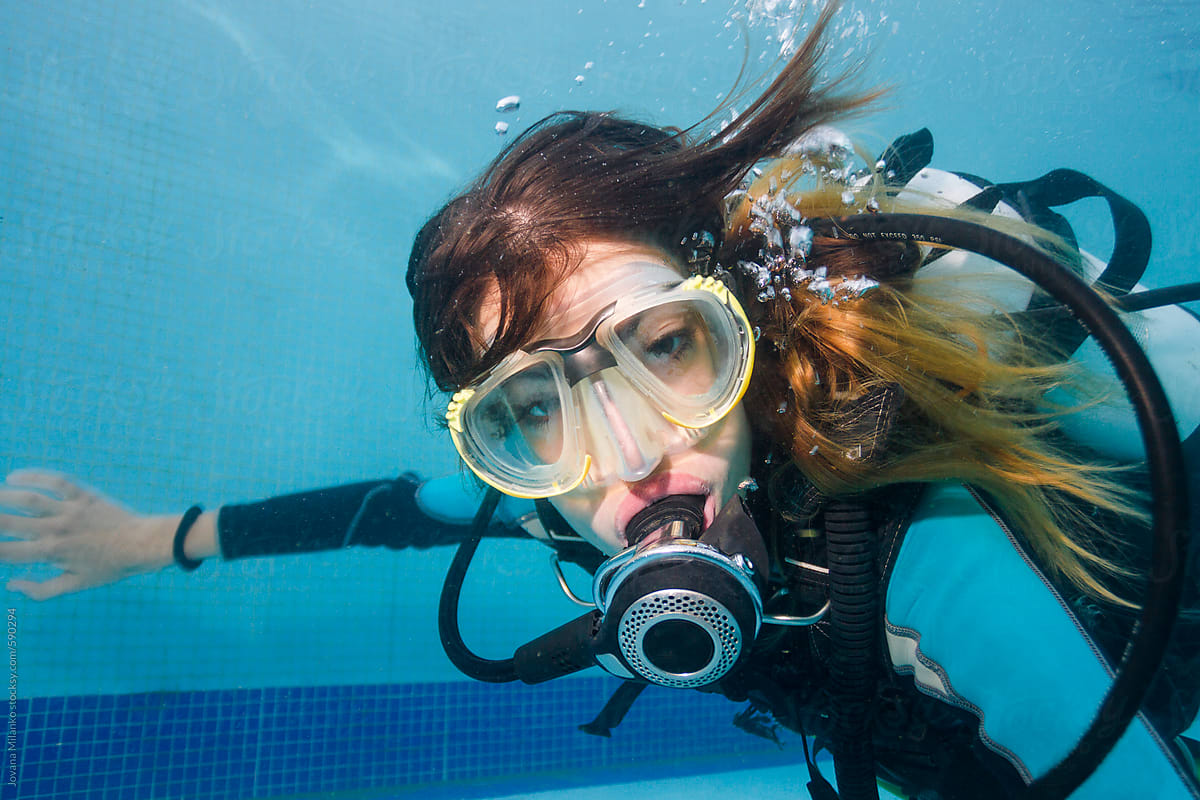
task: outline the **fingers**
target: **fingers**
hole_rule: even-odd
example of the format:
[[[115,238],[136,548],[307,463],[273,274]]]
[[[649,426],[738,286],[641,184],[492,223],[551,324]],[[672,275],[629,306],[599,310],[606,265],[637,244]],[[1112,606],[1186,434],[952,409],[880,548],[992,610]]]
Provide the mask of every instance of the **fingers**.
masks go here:
[[[10,537],[22,539],[34,539],[51,532],[52,528],[50,521],[44,518],[21,515],[0,513],[0,536]]]
[[[40,601],[79,591],[87,586],[77,574],[63,573],[55,577],[42,582],[19,579],[10,580],[6,586],[6,590],[20,593],[36,601]]]
[[[75,499],[85,494],[87,490],[80,484],[64,474],[42,469],[20,469],[12,472],[7,476],[6,481],[9,486],[37,489],[49,492],[64,500],[70,500]]]
[[[56,505],[60,502],[40,492],[24,489],[13,489],[0,486],[0,507],[7,508],[22,513],[35,516],[47,516],[54,512]]]
[[[22,538],[35,538],[47,532],[46,518],[55,513],[57,505],[61,502],[39,492],[25,489],[13,489],[0,485],[0,508],[10,509],[19,513],[8,513],[0,512],[0,535]]]
[[[19,541],[0,541],[0,562],[16,564],[42,563],[47,561],[45,548],[35,542]]]

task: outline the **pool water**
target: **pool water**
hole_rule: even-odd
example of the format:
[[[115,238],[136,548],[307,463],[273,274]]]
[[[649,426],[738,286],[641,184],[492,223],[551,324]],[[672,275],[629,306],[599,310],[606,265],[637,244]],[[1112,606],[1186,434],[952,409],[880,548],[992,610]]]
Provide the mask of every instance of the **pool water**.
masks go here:
[[[0,473],[32,465],[67,471],[143,513],[163,513],[414,471],[432,477],[458,468],[416,365],[403,267],[416,228],[523,128],[558,108],[614,109],[666,125],[697,122],[728,93],[744,58],[750,72],[769,69],[800,13],[787,0],[524,0],[520,3],[304,2],[49,0],[0,6]],[[594,673],[540,688],[479,686],[457,676],[438,646],[435,603],[451,553],[355,551],[205,565],[192,575],[172,569],[39,604],[8,593],[10,674],[17,676],[4,798],[230,798],[302,796],[655,796],[800,795],[807,776],[797,738],[778,744],[734,728],[735,703],[693,693],[649,690],[609,740],[576,730],[600,709],[615,683]],[[837,57],[869,60],[867,79],[894,87],[881,109],[847,128],[872,153],[899,135],[929,126],[936,140],[935,165],[1005,181],[1032,178],[1061,165],[1083,170],[1141,204],[1153,222],[1156,249],[1145,282],[1155,287],[1193,279],[1200,244],[1193,191],[1200,181],[1193,134],[1200,126],[1200,6],[1188,0],[1106,1],[849,0],[838,21]],[[557,589],[544,548],[516,542],[484,546],[469,578],[462,609],[464,636],[481,654],[496,657],[578,613]],[[1094,200],[1070,213],[1084,246],[1104,257],[1112,243],[1104,204]],[[41,567],[12,568],[4,576],[53,574]],[[512,94],[520,107],[496,110]]]

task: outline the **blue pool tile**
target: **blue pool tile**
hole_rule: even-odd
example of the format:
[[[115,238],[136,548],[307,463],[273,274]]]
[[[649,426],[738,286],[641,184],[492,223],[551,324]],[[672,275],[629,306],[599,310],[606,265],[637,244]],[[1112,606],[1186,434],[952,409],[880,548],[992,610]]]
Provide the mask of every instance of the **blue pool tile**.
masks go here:
[[[433,783],[444,780],[468,781],[567,771],[631,761],[644,755],[644,737],[658,734],[663,719],[674,719],[681,730],[712,730],[702,743],[683,737],[661,749],[664,758],[693,758],[774,748],[735,731],[729,723],[735,707],[675,692],[646,692],[617,736],[606,741],[580,734],[575,727],[598,712],[615,683],[606,679],[584,679],[553,686],[485,686],[469,683],[336,687],[311,687],[33,699],[29,708],[46,712],[23,739],[24,781],[21,798],[66,797],[81,784],[122,799],[183,796],[220,800]]]

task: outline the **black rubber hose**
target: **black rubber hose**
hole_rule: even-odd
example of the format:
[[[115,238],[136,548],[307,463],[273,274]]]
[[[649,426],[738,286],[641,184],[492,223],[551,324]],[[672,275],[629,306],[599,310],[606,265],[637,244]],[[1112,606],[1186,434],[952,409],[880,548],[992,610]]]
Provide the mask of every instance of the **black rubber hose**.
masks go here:
[[[471,651],[462,639],[458,623],[459,601],[462,587],[468,568],[499,502],[501,494],[494,488],[488,490],[474,518],[470,536],[458,546],[444,581],[439,604],[438,626],[442,645],[447,656],[457,669],[467,676],[480,681],[499,683],[515,681],[518,677],[512,659],[494,660],[483,658]]]
[[[1193,282],[1167,287],[1144,290],[1127,294],[1114,299],[1114,305],[1122,311],[1133,312],[1169,305],[1200,300],[1200,282]]]
[[[864,505],[850,501],[834,501],[824,511],[825,531],[829,568],[831,634],[834,647],[831,668],[831,686],[836,704],[831,743],[838,795],[843,800],[879,800],[870,724],[871,708],[876,689],[877,667],[881,659],[879,642],[880,594],[875,562],[876,547],[869,512]]]
[[[853,216],[834,221],[837,235],[852,239],[925,242],[969,250],[1006,265],[1030,279],[1060,303],[1067,305],[1108,356],[1134,407],[1147,457],[1152,497],[1154,547],[1150,574],[1136,631],[1095,719],[1067,757],[1030,786],[1030,796],[1038,798],[1062,798],[1070,794],[1093,772],[1116,743],[1136,713],[1164,653],[1175,616],[1183,580],[1183,554],[1187,552],[1187,493],[1184,463],[1177,428],[1164,392],[1147,358],[1115,312],[1075,274],[1035,248],[1015,238],[969,221],[909,213]]]
[[[1192,282],[1168,287],[1133,292],[1114,298],[1113,305],[1118,311],[1130,313],[1182,303],[1200,301],[1200,282]],[[1014,313],[1013,316],[1019,320],[1032,320],[1045,324],[1052,324],[1063,318],[1072,317],[1070,310],[1061,306],[1055,305]]]

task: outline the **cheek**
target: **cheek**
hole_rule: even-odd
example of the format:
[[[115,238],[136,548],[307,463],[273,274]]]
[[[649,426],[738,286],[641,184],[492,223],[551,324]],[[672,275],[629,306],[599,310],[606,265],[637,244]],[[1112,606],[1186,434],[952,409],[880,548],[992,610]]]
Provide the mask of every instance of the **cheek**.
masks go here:
[[[718,453],[730,463],[729,477],[735,485],[749,475],[750,468],[752,435],[748,417],[743,406],[740,402],[727,418],[728,437],[723,437],[723,452]]]
[[[712,464],[719,465],[712,467],[723,473],[722,478],[727,482],[739,483],[748,473],[750,460],[752,436],[748,417],[743,407],[740,403],[722,420],[718,423],[719,427],[690,450],[680,456],[682,460],[693,454],[702,456]]]
[[[610,487],[607,491],[602,489],[573,492],[550,499],[551,503],[571,527],[575,531],[587,541],[607,555],[614,554],[623,548],[623,543],[614,531],[606,536],[596,531],[596,517],[606,497],[614,494],[616,488]]]
[[[740,484],[750,476],[751,460],[751,434],[748,418],[740,404],[726,419],[725,426],[708,455],[713,470],[722,473],[718,476],[714,475],[716,487],[719,496],[717,508],[721,508],[734,497]]]

